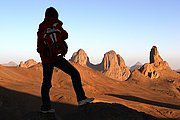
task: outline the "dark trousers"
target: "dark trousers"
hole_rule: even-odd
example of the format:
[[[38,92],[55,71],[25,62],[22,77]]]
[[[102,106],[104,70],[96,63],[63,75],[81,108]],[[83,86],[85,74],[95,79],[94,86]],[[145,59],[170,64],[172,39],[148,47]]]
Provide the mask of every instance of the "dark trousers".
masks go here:
[[[59,61],[53,64],[43,64],[43,82],[41,88],[42,103],[43,103],[41,107],[43,109],[50,109],[51,107],[51,105],[49,93],[51,86],[52,88],[51,82],[53,70],[54,67],[56,67],[60,69],[69,75],[70,75],[72,80],[73,86],[74,89],[76,94],[77,100],[78,101],[85,99],[86,97],[83,89],[82,86],[80,75],[76,68],[69,63],[65,58],[61,58],[63,59],[57,60]]]

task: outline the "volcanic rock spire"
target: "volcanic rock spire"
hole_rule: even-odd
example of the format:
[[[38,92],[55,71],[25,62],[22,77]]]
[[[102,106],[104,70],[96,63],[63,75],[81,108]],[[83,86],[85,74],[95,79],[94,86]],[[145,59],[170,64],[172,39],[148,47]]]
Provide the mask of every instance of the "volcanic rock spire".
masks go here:
[[[115,53],[116,52],[112,50],[110,51],[105,53],[104,56],[104,57],[101,63],[96,65],[94,65],[89,62],[89,58],[83,49],[81,49],[79,50],[73,54],[70,60],[83,66],[89,67],[95,70],[97,70],[101,72],[106,76],[113,79],[120,80],[122,81],[127,80],[130,75],[130,71],[125,64],[124,60],[123,59],[120,55]]]
[[[120,80],[122,81],[127,80],[130,75],[130,71],[125,64],[124,60],[123,59],[120,55],[115,53],[116,52],[112,50],[104,54],[104,57],[102,62],[103,66],[103,74],[113,79]]]
[[[70,60],[71,61],[72,61],[79,64],[83,66],[87,66],[88,63],[89,65],[89,59],[87,55],[83,49],[80,49],[76,52],[74,52]]]
[[[166,69],[170,69],[170,68],[167,62],[165,61],[163,61],[163,60],[159,54],[159,53],[156,46],[154,46],[151,48],[150,55],[150,63],[147,63],[143,65],[140,69],[141,73],[147,77],[152,78],[150,79],[155,79],[160,77],[160,73],[161,71]]]

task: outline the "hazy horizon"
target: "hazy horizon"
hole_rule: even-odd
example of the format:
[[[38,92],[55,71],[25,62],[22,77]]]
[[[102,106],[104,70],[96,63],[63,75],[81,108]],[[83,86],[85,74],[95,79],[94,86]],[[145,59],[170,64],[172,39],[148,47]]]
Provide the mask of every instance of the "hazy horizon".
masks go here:
[[[37,38],[36,33],[38,29],[38,25],[43,21],[46,8],[53,6],[59,11],[59,19],[63,21],[63,27],[69,32],[69,38],[67,41],[69,48],[68,54],[66,56],[67,60],[71,58],[72,54],[81,48],[84,49],[90,59],[90,63],[96,64],[101,62],[104,54],[110,50],[114,50],[116,53],[121,55],[127,66],[131,66],[138,62],[145,63],[149,62],[149,54],[150,50],[153,45],[157,46],[159,53],[163,60],[167,61],[172,69],[180,69],[180,53],[179,55],[180,47],[180,13],[180,0],[153,0],[149,1],[139,0],[116,0],[108,1],[98,0],[86,1],[80,0],[76,2],[72,0],[68,1],[62,0],[61,1],[55,0],[48,0],[42,1],[38,0],[24,1],[23,0],[15,1],[6,0],[1,2],[0,7],[1,20],[0,25],[1,26],[0,30],[1,34],[0,43],[1,44],[0,51],[0,64],[8,63],[9,61],[13,61],[18,64],[21,61],[25,61],[29,59],[33,59],[40,62],[39,54],[36,51],[36,43]]]

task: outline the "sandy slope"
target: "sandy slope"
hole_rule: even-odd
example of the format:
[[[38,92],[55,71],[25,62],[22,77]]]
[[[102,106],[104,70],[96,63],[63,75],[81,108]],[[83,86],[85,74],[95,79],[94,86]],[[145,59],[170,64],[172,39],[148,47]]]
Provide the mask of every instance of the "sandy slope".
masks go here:
[[[163,71],[162,73],[164,77],[162,77],[158,80],[150,80],[141,75],[138,71],[133,72],[133,73],[129,80],[122,82],[116,80],[110,79],[104,76],[99,72],[93,70],[76,64],[73,65],[80,71],[82,79],[83,86],[86,92],[87,96],[96,98],[93,104],[91,104],[86,107],[82,109],[77,108],[76,98],[73,90],[71,80],[69,76],[59,70],[55,69],[53,75],[53,86],[51,90],[51,98],[53,102],[53,105],[56,110],[56,114],[62,118],[60,119],[72,119],[73,115],[75,119],[90,120],[97,120],[101,118],[111,120],[111,119],[116,120],[125,119],[129,120],[134,119],[140,120],[161,118],[166,119],[180,119],[180,75],[172,71]],[[28,69],[24,68],[12,67],[6,67],[0,66],[0,119],[4,119],[10,120],[13,118],[20,119],[25,116],[39,110],[40,104],[41,106],[40,89],[42,74],[41,65],[39,64]]]

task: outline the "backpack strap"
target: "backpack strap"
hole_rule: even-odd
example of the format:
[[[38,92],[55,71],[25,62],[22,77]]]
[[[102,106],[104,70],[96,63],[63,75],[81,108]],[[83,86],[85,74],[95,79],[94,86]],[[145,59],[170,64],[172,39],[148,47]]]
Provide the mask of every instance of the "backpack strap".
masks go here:
[[[56,27],[58,24],[59,23],[55,23],[51,26],[53,27],[50,27],[45,30],[45,34],[44,34],[43,38],[45,38],[49,35],[52,41],[52,43],[53,43],[57,42],[56,32],[62,33],[61,32],[58,28],[57,30]]]

